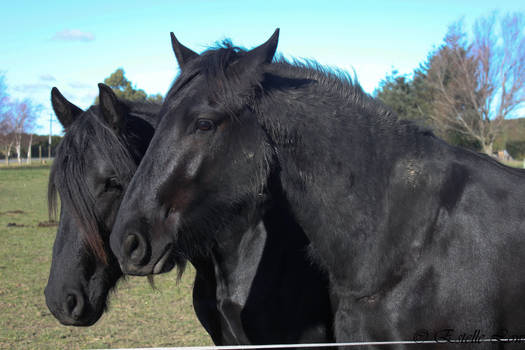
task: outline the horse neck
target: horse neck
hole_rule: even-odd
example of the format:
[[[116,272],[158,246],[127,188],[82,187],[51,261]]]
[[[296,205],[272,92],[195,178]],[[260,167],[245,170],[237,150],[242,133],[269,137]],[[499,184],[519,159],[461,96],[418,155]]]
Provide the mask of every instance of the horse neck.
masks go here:
[[[314,177],[325,176],[334,170],[337,177],[351,176],[359,172],[363,174],[389,166],[397,159],[408,153],[417,152],[420,143],[426,142],[418,128],[411,124],[398,120],[365,94],[360,92],[358,87],[347,87],[348,91],[357,88],[356,92],[342,92],[336,87],[331,86],[327,89],[320,81],[294,91],[277,90],[262,98],[262,102],[258,107],[258,119],[274,146],[281,167],[298,176]]]
[[[145,153],[153,135],[155,126],[155,116],[151,114],[147,114],[143,112],[139,112],[135,113],[131,113],[128,117],[127,122],[127,126],[124,133],[120,137],[121,141],[131,154],[137,165],[139,164]]]
[[[298,223],[314,246],[324,253],[316,254],[322,265],[329,269],[338,263],[329,257],[332,253],[328,237],[343,237],[347,231],[346,218],[357,218],[366,201],[378,201],[375,195],[388,187],[390,176],[398,161],[408,156],[416,159],[421,152],[433,149],[433,137],[426,135],[410,123],[398,121],[394,116],[380,113],[380,107],[374,114],[374,106],[362,106],[344,98],[343,94],[336,91],[323,89],[322,83],[318,83],[290,93],[285,90],[277,90],[264,97],[257,110],[257,118],[275,150],[276,167],[282,190]],[[347,251],[349,255],[353,254],[351,246]]]
[[[258,265],[264,250],[267,237],[267,233],[263,221],[257,221],[254,225],[240,230],[236,229],[230,232],[221,232],[219,237],[211,250],[210,258],[213,263],[218,286],[222,287],[223,293],[235,295],[241,288],[251,286],[251,282],[257,270]],[[249,288],[245,291],[249,292]]]

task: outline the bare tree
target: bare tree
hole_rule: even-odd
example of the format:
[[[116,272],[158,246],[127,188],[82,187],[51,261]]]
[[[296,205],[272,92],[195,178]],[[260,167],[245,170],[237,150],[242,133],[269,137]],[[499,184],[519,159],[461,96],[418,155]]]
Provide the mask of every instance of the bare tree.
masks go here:
[[[473,40],[469,44],[461,21],[450,27],[443,46],[430,58],[427,74],[427,80],[433,96],[433,108],[430,116],[437,128],[442,132],[455,131],[477,140],[485,153],[491,154],[495,138],[502,130],[503,120],[521,107],[525,101],[525,20],[523,14],[508,14],[502,17],[494,13],[488,17],[479,19],[473,25]]]
[[[13,146],[17,154],[18,163],[21,163],[22,149],[22,144],[24,135],[28,134],[28,147],[27,152],[28,162],[30,162],[32,141],[33,136],[32,132],[34,128],[37,114],[41,109],[40,105],[34,104],[31,100],[27,99],[21,101],[12,99],[7,92],[4,73],[0,72],[0,150],[4,153],[7,165],[9,162],[9,157]]]
[[[0,148],[3,154],[4,153],[7,165],[9,164],[9,157],[14,141],[14,127],[13,116],[11,107],[9,97],[6,90],[5,80],[3,75],[0,75]]]
[[[22,101],[15,101],[12,107],[14,118],[14,145],[17,156],[18,163],[21,163],[22,150],[21,148],[24,134],[31,134],[32,130],[33,130],[36,117],[36,114],[40,107],[34,105],[30,100],[27,99]],[[31,140],[33,138],[30,136]]]
[[[31,151],[33,139],[33,132],[36,125],[36,117],[42,110],[42,106],[33,104],[34,103],[29,103],[29,107],[27,112],[31,115],[25,120],[24,132],[28,135],[29,141],[28,139],[27,153],[26,151],[27,157],[27,164],[31,164],[32,155]]]
[[[9,165],[9,156],[11,152],[12,147],[14,143],[14,125],[12,115],[8,113],[3,113],[0,117],[0,148],[5,157],[6,165]]]
[[[21,164],[21,147],[23,130],[27,114],[25,110],[26,106],[22,103],[15,103],[13,107],[14,123],[14,145],[18,163]]]
[[[29,138],[27,152],[27,157],[26,162],[27,164],[31,164],[32,160],[31,148],[32,148],[33,133],[31,132],[30,131]]]

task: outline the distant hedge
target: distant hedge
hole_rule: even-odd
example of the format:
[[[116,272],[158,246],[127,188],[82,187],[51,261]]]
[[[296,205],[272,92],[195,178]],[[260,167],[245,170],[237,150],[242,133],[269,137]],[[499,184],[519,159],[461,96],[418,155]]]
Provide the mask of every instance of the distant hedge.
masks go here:
[[[524,159],[525,157],[525,141],[507,141],[506,146],[506,148],[509,154],[515,159]]]

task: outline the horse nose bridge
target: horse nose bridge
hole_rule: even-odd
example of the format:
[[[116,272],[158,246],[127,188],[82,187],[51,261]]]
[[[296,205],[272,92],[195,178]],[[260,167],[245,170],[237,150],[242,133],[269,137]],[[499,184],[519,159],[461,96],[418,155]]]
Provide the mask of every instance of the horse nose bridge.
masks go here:
[[[125,226],[120,219],[120,214],[116,220],[115,225],[110,235],[110,248],[120,264],[122,264],[123,255],[122,254],[122,246],[121,242],[123,239],[125,230]]]
[[[158,185],[166,176],[166,165],[162,166],[154,159],[147,158],[142,161],[129,186],[123,201],[128,203],[133,206],[136,210],[145,211],[149,210],[154,203],[157,193]]]
[[[113,253],[119,262],[122,263],[122,246],[128,232],[135,226],[142,215],[141,202],[129,194],[128,190],[122,201],[114,222],[114,225],[110,235],[110,247]]]

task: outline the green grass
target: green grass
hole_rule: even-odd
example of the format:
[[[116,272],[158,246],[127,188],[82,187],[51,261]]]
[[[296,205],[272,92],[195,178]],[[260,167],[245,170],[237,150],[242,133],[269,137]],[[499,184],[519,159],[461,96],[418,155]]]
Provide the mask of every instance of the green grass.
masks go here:
[[[211,340],[196,318],[192,307],[191,294],[194,275],[193,269],[188,269],[181,282],[176,286],[176,272],[156,276],[155,281],[158,291],[152,290],[145,278],[134,277],[120,283],[115,294],[110,296],[110,309],[93,327],[81,328],[62,326],[47,309],[43,293],[50,267],[52,246],[57,227],[38,227],[38,223],[48,221],[46,202],[48,167],[34,166],[33,167],[7,168],[0,169],[0,349],[70,349],[134,347],[211,345]],[[9,222],[18,225],[8,227]]]
[[[508,166],[519,168],[524,168],[524,161],[522,160],[515,160],[511,161],[500,161],[504,164]]]
[[[8,170],[9,169],[33,168],[48,168],[52,162],[53,160],[44,159],[42,163],[38,160],[33,159],[31,163],[29,164],[23,162],[19,165],[16,159],[10,159],[9,164],[8,166],[5,162],[1,163],[0,164],[0,169]]]

